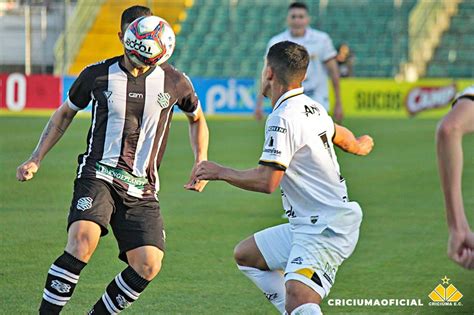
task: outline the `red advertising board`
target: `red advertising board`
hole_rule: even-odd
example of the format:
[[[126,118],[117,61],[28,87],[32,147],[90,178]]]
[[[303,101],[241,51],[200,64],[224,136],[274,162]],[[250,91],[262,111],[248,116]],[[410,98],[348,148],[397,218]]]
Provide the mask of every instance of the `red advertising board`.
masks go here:
[[[10,74],[0,74],[0,108],[6,108],[12,111],[20,111],[24,109],[53,109],[58,107],[61,102],[61,78],[48,75],[33,75],[27,76],[20,73],[12,73]]]

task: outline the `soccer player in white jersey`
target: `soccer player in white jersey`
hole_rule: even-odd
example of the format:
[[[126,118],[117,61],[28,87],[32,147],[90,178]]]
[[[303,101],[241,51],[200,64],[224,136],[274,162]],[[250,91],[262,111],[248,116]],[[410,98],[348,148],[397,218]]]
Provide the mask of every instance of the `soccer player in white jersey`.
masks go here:
[[[474,132],[474,85],[463,91],[456,99],[451,110],[440,123],[437,130],[437,151],[439,171],[444,195],[449,233],[448,249],[447,250],[449,257],[458,264],[468,269],[474,269],[474,234],[466,218],[463,202],[462,191],[462,181],[463,159],[462,140],[464,135],[469,134]]]
[[[334,47],[331,39],[327,33],[309,27],[310,19],[308,9],[305,3],[294,2],[288,6],[287,23],[289,29],[271,38],[267,46],[267,50],[276,43],[282,41],[291,41],[299,44],[303,46],[308,50],[310,57],[306,78],[303,82],[303,86],[307,95],[322,105],[329,112],[328,81],[328,74],[331,79],[334,91],[335,99],[334,110],[333,114],[336,121],[340,122],[343,118],[343,112],[340,94],[338,65],[336,60],[337,52]],[[257,99],[255,113],[257,119],[261,119],[263,115],[263,96],[259,95]]]
[[[234,255],[240,270],[258,286],[281,313],[296,314],[320,314],[320,304],[322,299],[327,296],[334,282],[337,269],[353,252],[358,239],[362,213],[358,203],[350,200],[344,179],[341,175],[334,149],[333,143],[352,153],[366,155],[372,150],[373,142],[369,135],[357,139],[346,129],[335,125],[331,118],[321,105],[306,95],[301,85],[306,73],[309,56],[305,48],[293,42],[286,41],[277,43],[269,49],[262,74],[261,93],[272,100],[273,110],[266,121],[264,149],[257,168],[241,171],[204,161],[198,164],[196,175],[197,180],[222,180],[243,189],[271,194],[280,184],[282,191],[283,206],[290,222],[258,232],[237,245]]]

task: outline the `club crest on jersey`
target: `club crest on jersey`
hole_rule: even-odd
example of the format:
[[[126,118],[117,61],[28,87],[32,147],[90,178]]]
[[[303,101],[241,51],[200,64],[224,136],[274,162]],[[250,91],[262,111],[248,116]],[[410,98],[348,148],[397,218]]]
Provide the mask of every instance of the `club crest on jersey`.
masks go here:
[[[171,97],[169,93],[167,93],[159,92],[157,98],[157,102],[160,107],[164,109],[170,106],[170,102],[169,101]]]
[[[62,293],[66,293],[70,292],[71,286],[68,284],[66,284],[58,280],[53,280],[51,283],[51,287],[57,291],[57,292]]]
[[[76,207],[78,210],[83,211],[90,209],[92,207],[93,199],[94,198],[88,197],[83,197],[79,199],[78,199]]]
[[[312,216],[310,217],[310,221],[313,225],[314,224],[318,221],[319,217],[319,215],[314,215],[316,216]]]

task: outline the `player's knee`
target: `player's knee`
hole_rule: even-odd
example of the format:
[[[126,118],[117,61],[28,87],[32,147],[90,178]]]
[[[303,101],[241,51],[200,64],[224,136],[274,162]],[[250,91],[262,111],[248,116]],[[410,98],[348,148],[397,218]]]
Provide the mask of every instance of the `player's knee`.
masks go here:
[[[237,264],[241,266],[244,266],[253,267],[252,263],[251,256],[245,249],[245,247],[242,243],[244,242],[240,242],[234,249],[234,259]]]
[[[156,277],[156,275],[160,272],[162,264],[160,259],[156,258],[149,258],[149,259],[131,262],[130,261],[130,266],[143,278],[150,281],[151,280]]]
[[[89,260],[93,253],[95,249],[96,245],[86,233],[80,233],[75,235],[74,235],[68,239],[68,243],[66,249],[66,251],[78,259],[85,262]]]

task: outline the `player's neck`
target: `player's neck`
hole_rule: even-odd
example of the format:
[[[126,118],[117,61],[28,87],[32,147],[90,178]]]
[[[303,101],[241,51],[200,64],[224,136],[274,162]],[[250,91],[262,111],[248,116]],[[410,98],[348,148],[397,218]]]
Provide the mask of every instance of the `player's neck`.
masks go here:
[[[272,88],[271,95],[271,99],[272,107],[274,107],[277,105],[276,104],[282,95],[289,91],[297,88],[301,88],[301,84],[291,84],[288,86],[284,86],[280,85],[274,86]]]
[[[126,56],[124,56],[124,57],[122,60],[122,64],[125,68],[132,76],[137,77],[142,74],[148,71],[151,68],[148,66],[146,66],[142,68],[138,68],[134,66]]]

